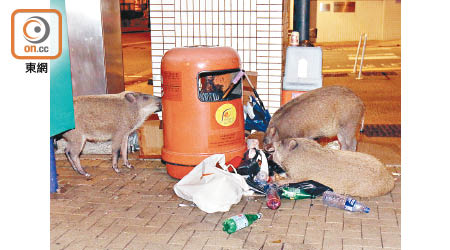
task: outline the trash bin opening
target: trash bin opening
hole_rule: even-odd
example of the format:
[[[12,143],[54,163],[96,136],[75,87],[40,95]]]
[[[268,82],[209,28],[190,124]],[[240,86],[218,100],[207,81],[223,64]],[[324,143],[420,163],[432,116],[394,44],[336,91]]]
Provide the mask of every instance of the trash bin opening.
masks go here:
[[[197,77],[198,97],[201,102],[210,102],[227,101],[239,98],[241,98],[242,94],[242,79],[238,79],[240,80],[234,84],[233,80],[236,74],[240,72],[240,69],[228,69],[230,70],[207,71],[203,71],[199,73]]]

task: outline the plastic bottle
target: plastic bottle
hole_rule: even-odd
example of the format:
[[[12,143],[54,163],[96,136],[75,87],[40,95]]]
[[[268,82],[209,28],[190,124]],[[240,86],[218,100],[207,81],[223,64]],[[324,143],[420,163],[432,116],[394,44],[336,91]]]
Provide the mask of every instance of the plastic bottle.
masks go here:
[[[353,212],[361,212],[368,213],[370,212],[370,208],[357,201],[351,197],[350,196],[346,196],[329,191],[325,191],[323,194],[323,203],[326,205],[339,208],[342,209]]]
[[[281,204],[281,202],[280,197],[278,193],[278,189],[277,185],[273,184],[266,184],[268,185],[264,186],[264,191],[266,195],[266,203],[267,207],[273,210],[275,210],[279,208]]]
[[[286,186],[281,188],[280,196],[283,198],[292,199],[290,200],[309,199],[313,199],[317,197],[314,195],[312,195],[306,192],[302,189],[301,188],[291,187]]]
[[[257,214],[240,214],[229,218],[222,223],[223,227],[223,231],[227,232],[229,234],[233,233],[252,224],[255,221],[261,218],[263,214],[259,213]]]

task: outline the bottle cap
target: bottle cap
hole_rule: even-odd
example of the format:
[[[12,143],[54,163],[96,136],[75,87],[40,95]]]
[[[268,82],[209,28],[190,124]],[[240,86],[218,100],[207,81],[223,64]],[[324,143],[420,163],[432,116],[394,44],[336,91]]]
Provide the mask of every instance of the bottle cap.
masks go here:
[[[370,208],[369,207],[365,207],[364,209],[364,213],[369,213],[370,212]]]

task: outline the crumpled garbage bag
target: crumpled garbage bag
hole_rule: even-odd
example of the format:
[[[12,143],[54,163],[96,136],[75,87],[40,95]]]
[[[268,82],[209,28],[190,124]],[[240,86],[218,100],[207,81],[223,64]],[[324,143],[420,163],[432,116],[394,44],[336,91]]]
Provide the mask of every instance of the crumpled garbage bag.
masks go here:
[[[288,187],[293,188],[298,188],[303,190],[307,193],[311,195],[318,196],[322,195],[325,191],[332,191],[334,190],[327,186],[313,180],[307,180],[309,181],[304,181],[296,183],[291,183],[287,184]]]

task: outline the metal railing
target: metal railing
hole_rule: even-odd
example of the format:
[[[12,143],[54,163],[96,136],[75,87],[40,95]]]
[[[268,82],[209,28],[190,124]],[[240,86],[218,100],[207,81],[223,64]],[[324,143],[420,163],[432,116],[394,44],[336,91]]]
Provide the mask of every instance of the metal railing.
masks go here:
[[[368,33],[361,33],[360,37],[356,54],[355,59],[354,65],[352,73],[356,73],[357,62],[358,60],[360,48],[363,35],[364,35],[364,40],[362,52],[361,56],[361,60],[360,64],[358,77],[356,79],[361,80],[359,79],[363,79],[362,77],[362,73],[364,57],[366,45],[368,35],[366,34]]]

